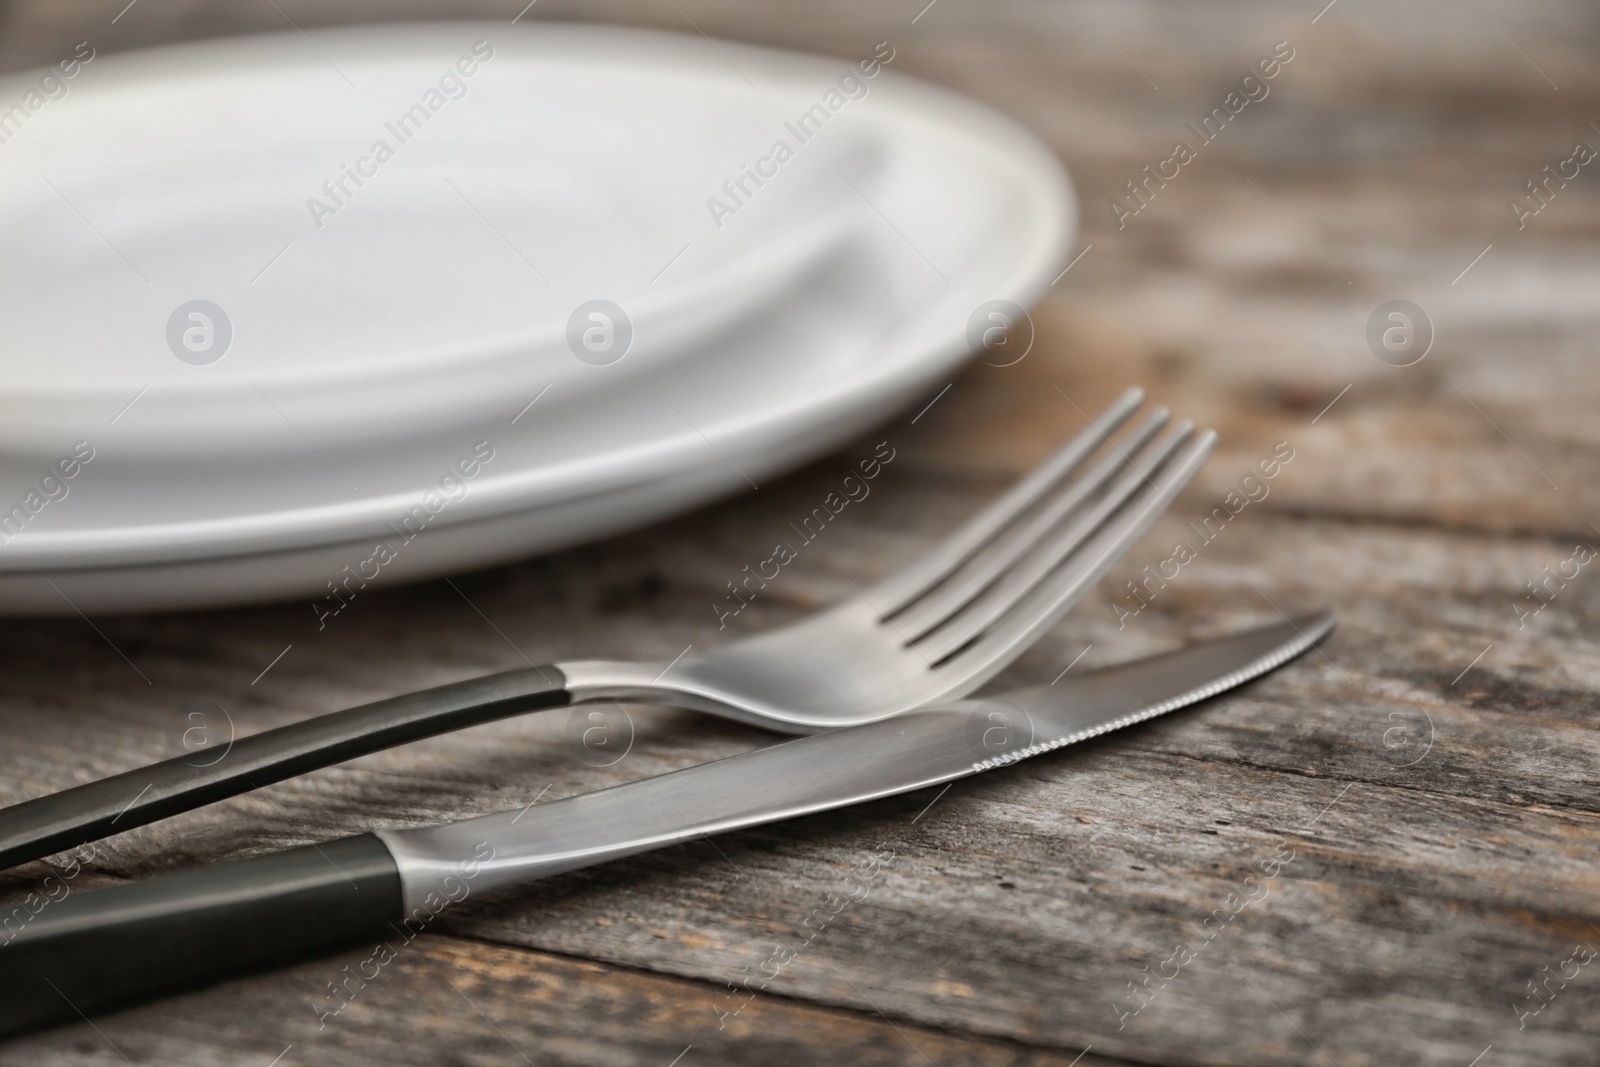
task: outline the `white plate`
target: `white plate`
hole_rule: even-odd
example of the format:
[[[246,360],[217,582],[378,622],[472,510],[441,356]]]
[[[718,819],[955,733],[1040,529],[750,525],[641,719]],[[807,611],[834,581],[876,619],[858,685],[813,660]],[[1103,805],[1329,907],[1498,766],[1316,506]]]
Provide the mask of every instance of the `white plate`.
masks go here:
[[[0,148],[0,510],[56,493],[0,544],[0,611],[97,611],[193,606],[322,593],[386,539],[395,552],[373,585],[497,562],[636,526],[752,484],[834,447],[935,384],[966,355],[968,316],[996,297],[1026,305],[1053,277],[1072,227],[1072,194],[1053,156],[1028,134],[981,105],[882,69],[867,79],[852,60],[809,57],[652,32],[583,26],[447,23],[245,38],[94,58]],[[594,366],[569,349],[568,318],[594,298],[625,308],[634,340],[620,361]],[[168,345],[168,318],[195,298],[221,306],[233,332],[226,354],[201,366]],[[494,453],[410,541],[396,534],[403,520],[480,440]],[[794,154],[758,187],[747,178],[735,213],[716,218],[707,202],[784,140]],[[330,214],[323,184],[368,157],[379,139],[395,148]],[[72,481],[40,482],[78,440],[95,452]],[[412,104],[438,105],[403,144],[390,127]],[[828,122],[802,144],[793,123],[815,104]],[[23,96],[39,74],[0,80],[0,101]]]

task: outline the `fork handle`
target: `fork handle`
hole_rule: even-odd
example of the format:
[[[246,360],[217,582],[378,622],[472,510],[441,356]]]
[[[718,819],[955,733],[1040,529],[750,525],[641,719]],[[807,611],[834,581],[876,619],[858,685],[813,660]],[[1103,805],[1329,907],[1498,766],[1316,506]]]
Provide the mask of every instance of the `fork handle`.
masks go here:
[[[314,770],[412,741],[538,709],[565,706],[573,700],[565,676],[559,667],[544,665],[465,680],[316,717],[235,740],[214,760],[206,749],[0,809],[0,870]]]

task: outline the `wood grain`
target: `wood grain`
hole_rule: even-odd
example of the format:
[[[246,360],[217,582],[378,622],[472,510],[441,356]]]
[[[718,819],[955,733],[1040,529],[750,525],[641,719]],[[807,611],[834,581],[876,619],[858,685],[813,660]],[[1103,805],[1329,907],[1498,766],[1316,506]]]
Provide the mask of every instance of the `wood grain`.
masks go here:
[[[293,968],[252,984],[250,1011],[237,1015],[237,990],[229,985],[99,1021],[100,1034],[86,1026],[11,1042],[0,1054],[0,1062],[158,1063],[181,1067],[216,1063],[220,1047],[242,1062],[278,1063],[280,1067],[354,1061],[408,1065],[681,1063],[769,1064],[793,1057],[827,1056],[875,1067],[949,1061],[993,1067],[1067,1067],[1073,1055],[892,1022],[881,1016],[837,1011],[780,998],[766,998],[720,1028],[708,1009],[706,985],[636,970],[424,934],[400,952],[371,982],[348,986],[350,1002],[338,1015],[318,1016],[312,1003],[331,999],[326,986],[371,956],[371,948]],[[1091,1054],[1077,1061],[1081,1067],[1103,1067],[1108,1062]]]
[[[1062,1063],[1221,1064],[1591,1064],[1600,971],[1587,965],[1533,1015],[1527,983],[1558,971],[1577,943],[1599,946],[1600,581],[1589,567],[1536,605],[1525,585],[1600,536],[1595,328],[1600,317],[1600,195],[1585,173],[1519,231],[1506,201],[1598,121],[1600,17],[1578,2],[1379,5],[1252,2],[924,5],[541,3],[525,17],[630,22],[842,55],[890,38],[906,71],[991,101],[1048,139],[1073,173],[1083,204],[1082,258],[1038,306],[1036,348],[1013,368],[973,367],[913,426],[908,413],[878,431],[899,453],[873,489],[721,632],[713,608],[725,583],[818,501],[866,442],[753,493],[649,530],[511,567],[365,596],[322,632],[303,603],[181,616],[0,622],[0,802],[13,802],[180,752],[194,723],[244,732],[459,677],[575,655],[667,658],[800,617],[927,546],[1131,381],[1223,435],[1223,446],[1194,488],[1079,610],[995,684],[1047,681],[1081,653],[1080,670],[1315,605],[1336,608],[1341,627],[1320,653],[1194,712],[954,786],[579,872],[451,914],[320,1033],[310,1002],[355,954],[290,968],[0,1047],[0,1063],[330,1063],[704,1063]],[[486,812],[576,793],[769,743],[769,735],[676,710],[631,708],[635,746],[612,768],[590,767],[568,742],[562,713],[498,724],[366,758],[111,839],[74,885],[84,888],[339,834]],[[448,14],[509,20],[521,3],[213,5],[186,0],[141,0],[136,6],[0,2],[0,70],[48,62],[86,36],[107,51],[225,33]],[[1279,39],[1297,50],[1270,93],[1120,229],[1106,204]],[[1132,617],[1127,592],[1281,441],[1295,456],[1252,503]],[[1374,308],[1399,297],[1425,307],[1438,334],[1425,360],[1401,369],[1377,361],[1363,335]],[[895,854],[871,892],[807,939],[805,920],[863,857],[882,847]],[[758,973],[777,947],[794,956],[736,1016],[727,983]],[[0,904],[18,902],[47,872],[40,863],[0,874]]]

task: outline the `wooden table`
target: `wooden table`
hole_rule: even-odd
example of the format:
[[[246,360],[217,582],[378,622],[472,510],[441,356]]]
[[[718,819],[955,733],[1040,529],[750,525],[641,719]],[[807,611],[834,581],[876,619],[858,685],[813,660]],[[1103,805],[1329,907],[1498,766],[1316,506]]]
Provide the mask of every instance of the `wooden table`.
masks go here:
[[[1193,712],[954,786],[616,863],[448,913],[319,1026],[318,1009],[369,947],[0,1046],[2,1064],[777,1064],[1589,1064],[1600,1054],[1600,963],[1573,963],[1599,948],[1600,577],[1592,564],[1530,596],[1528,585],[1600,539],[1599,199],[1591,166],[1520,221],[1508,202],[1582,140],[1600,147],[1596,9],[1575,0],[1440,0],[1394,9],[1368,0],[1167,4],[1111,0],[766,5],[543,0],[523,17],[636,23],[852,57],[888,38],[901,69],[989,100],[1047,138],[1071,169],[1083,199],[1082,256],[1037,309],[1038,343],[1020,365],[971,368],[915,426],[908,413],[831,459],[741,497],[632,535],[515,566],[366,596],[320,634],[304,604],[160,617],[0,623],[0,801],[11,803],[184,751],[185,731],[226,711],[242,733],[481,672],[582,654],[667,658],[801,616],[930,543],[1130,381],[1222,433],[1224,445],[1196,486],[1101,588],[996,684],[1049,680],[1081,654],[1080,670],[1294,610],[1332,605],[1341,626],[1320,654]],[[75,880],[82,889],[357,831],[511,808],[760,746],[770,736],[683,712],[639,707],[628,757],[603,769],[580,760],[560,715],[492,725],[346,764],[108,840]],[[0,70],[53,62],[85,38],[103,52],[222,33],[448,14],[511,20],[520,1],[222,4],[110,0],[0,2]],[[874,488],[719,634],[712,605],[731,579],[879,439],[899,456]],[[1280,441],[1294,453],[1277,478],[1140,611],[1119,621],[1118,598]],[[1248,105],[1135,215],[1108,201],[1160,160],[1281,40],[1294,50],[1263,99]],[[1368,350],[1368,317],[1394,298],[1424,307],[1438,335],[1422,362],[1395,368]],[[803,942],[796,927],[872,857],[891,855],[860,899]],[[0,875],[8,908],[49,872],[33,864]],[[764,987],[756,978],[777,951],[794,955]]]

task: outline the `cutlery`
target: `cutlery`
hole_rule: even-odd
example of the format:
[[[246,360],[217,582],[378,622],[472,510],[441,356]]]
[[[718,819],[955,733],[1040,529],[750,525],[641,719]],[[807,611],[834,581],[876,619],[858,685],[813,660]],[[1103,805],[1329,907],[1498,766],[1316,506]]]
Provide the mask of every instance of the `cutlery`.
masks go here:
[[[590,660],[537,666],[471,679],[320,716],[238,739],[221,759],[199,767],[179,757],[0,809],[0,868],[8,867],[339,762],[422,738],[530,711],[593,701],[645,701],[685,707],[783,732],[801,734],[876,721],[973,692],[1012,661],[1079,600],[1152,523],[1196,473],[1215,444],[1215,434],[1182,422],[1158,441],[1170,413],[1158,407],[1118,442],[1110,438],[1144,402],[1143,390],[1131,388],[1063,447],[925,555],[885,581],[842,603],[787,626],[666,664]]]
[[[959,779],[1149,719],[1237,686],[1296,657],[1332,630],[1333,616],[1325,612],[1188,646],[1182,649],[983,700],[962,701],[800,739],[632,783],[524,809],[416,829],[384,830],[64,898],[43,907],[0,952],[0,1037],[85,1018],[88,1014],[373,939],[414,936],[453,901],[695,838],[846,806]]]

